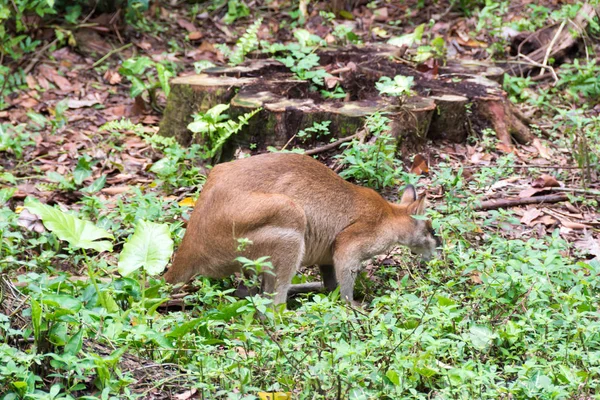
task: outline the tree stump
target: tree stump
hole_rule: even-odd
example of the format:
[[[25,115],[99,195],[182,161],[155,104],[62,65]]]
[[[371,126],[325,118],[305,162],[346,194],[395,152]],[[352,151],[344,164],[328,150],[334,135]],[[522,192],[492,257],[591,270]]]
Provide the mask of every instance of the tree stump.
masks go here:
[[[325,50],[318,52],[323,68],[335,75],[346,94],[345,99],[330,100],[323,98],[310,82],[298,80],[279,61],[267,59],[248,61],[240,66],[209,68],[200,75],[179,77],[171,80],[171,91],[159,133],[164,136],[172,136],[185,146],[191,142],[192,134],[187,128],[194,112],[203,112],[220,103],[231,104],[229,115],[237,116],[258,108],[263,108],[224,149],[224,157],[232,156],[234,148],[252,148],[263,151],[267,146],[280,147],[295,140],[299,131],[311,126],[316,122],[330,121],[330,136],[311,139],[323,142],[352,135],[364,126],[366,117],[377,111],[383,112],[392,120],[393,136],[405,143],[423,144],[426,139],[463,142],[473,129],[494,128],[505,146],[511,146],[511,133],[520,142],[529,142],[532,138],[527,127],[511,115],[511,106],[501,86],[502,69],[476,62],[453,61],[432,71],[421,72],[396,57],[401,49],[391,46],[379,45]],[[383,76],[393,77],[397,75],[413,76],[416,95],[400,99],[379,96],[374,84]]]

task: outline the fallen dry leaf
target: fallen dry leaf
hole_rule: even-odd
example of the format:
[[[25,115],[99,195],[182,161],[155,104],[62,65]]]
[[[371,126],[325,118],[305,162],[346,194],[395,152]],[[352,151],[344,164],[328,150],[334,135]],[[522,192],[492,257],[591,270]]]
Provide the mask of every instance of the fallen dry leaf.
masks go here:
[[[374,10],[373,14],[375,21],[382,22],[387,22],[387,21],[389,17],[388,9],[385,7],[384,7]]]
[[[545,174],[542,174],[542,175],[533,181],[531,185],[534,188],[543,188],[556,187],[560,187],[560,185],[558,181],[553,176]]]
[[[149,42],[145,41],[141,41],[143,42],[136,43],[136,47],[137,46],[144,50],[149,50],[153,47],[152,46]]]
[[[194,207],[195,203],[195,201],[194,199],[190,197],[187,197],[177,203],[181,206]]]
[[[90,107],[96,104],[98,104],[101,102],[97,99],[83,100],[69,99],[68,103],[68,107],[71,109],[75,109],[87,107]]]
[[[532,144],[537,150],[541,157],[549,160],[551,159],[551,155],[549,149],[537,138],[535,138],[532,143]]]
[[[546,226],[551,226],[556,224],[557,220],[551,216],[549,215],[544,215],[540,217],[531,222],[531,226],[534,226],[540,224]]]
[[[333,75],[329,75],[324,78],[324,80],[325,84],[328,89],[331,89],[335,87],[341,80],[339,77],[331,76]]]
[[[465,40],[461,37],[460,36],[456,38],[457,43],[458,43],[462,46],[474,48],[486,48],[488,47],[487,43],[476,40],[470,37],[469,37]]]
[[[105,73],[103,77],[105,81],[111,85],[115,85],[121,83],[122,79],[121,75],[117,72],[109,69]]]
[[[515,150],[513,146],[511,145],[507,145],[503,143],[498,143],[496,146],[497,149],[506,153],[513,153]]]
[[[126,115],[127,110],[127,106],[125,105],[120,105],[118,106],[110,107],[105,109],[103,113],[107,118],[109,120],[118,119]]]
[[[189,33],[188,38],[191,40],[198,40],[202,38],[203,36],[204,35],[200,32],[198,31],[194,31]]]
[[[39,102],[35,99],[30,97],[26,97],[18,103],[21,107],[28,108],[32,108],[39,104]]]
[[[511,178],[500,180],[494,183],[490,188],[492,190],[500,189],[501,188],[506,187],[519,180],[519,177],[511,177]]]
[[[522,198],[526,198],[535,196],[538,193],[543,192],[548,190],[544,188],[528,188],[523,190],[519,193],[519,197]]]
[[[543,214],[542,211],[536,208],[531,208],[527,210],[526,210],[521,219],[520,218],[520,222],[528,226],[533,226],[532,221],[539,217]]]
[[[173,399],[178,400],[186,400],[194,398],[195,394],[197,393],[197,389],[191,389],[175,395],[173,395]]]
[[[29,88],[31,89],[35,89],[37,82],[35,78],[31,75],[27,75],[26,78],[26,82]]]
[[[590,229],[591,227],[587,225],[578,222],[574,222],[567,219],[563,219],[559,218],[561,225],[567,228],[575,230],[584,229]]]
[[[196,32],[197,30],[196,26],[192,23],[184,19],[178,19],[177,22],[177,24],[181,27],[185,29],[189,32]]]
[[[487,153],[476,152],[472,154],[470,158],[470,162],[474,164],[481,164],[481,163],[485,164],[489,164],[489,163],[492,159],[493,158],[491,154]]]
[[[479,271],[473,271],[470,275],[470,279],[472,283],[477,284],[482,284],[483,282],[480,276],[480,275]]]
[[[600,239],[594,238],[591,234],[587,234],[584,239],[581,239],[574,242],[575,247],[581,250],[586,254],[592,255],[596,257],[596,258],[600,258]]]
[[[124,193],[132,189],[128,186],[114,186],[110,187],[101,189],[101,192],[110,195],[114,195]]]
[[[417,154],[414,159],[409,173],[413,173],[419,175],[430,172],[429,171],[428,164],[426,159],[420,154]]]
[[[34,231],[38,233],[41,233],[45,231],[41,218],[38,216],[29,212],[25,207],[20,213],[17,223],[19,225],[30,231]]]

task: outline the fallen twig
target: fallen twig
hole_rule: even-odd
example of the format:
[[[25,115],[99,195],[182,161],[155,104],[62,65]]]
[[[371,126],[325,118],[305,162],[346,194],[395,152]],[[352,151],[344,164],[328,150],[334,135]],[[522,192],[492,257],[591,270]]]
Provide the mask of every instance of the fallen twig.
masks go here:
[[[93,64],[90,69],[92,69],[98,66],[104,62],[107,59],[114,54],[122,51],[132,46],[134,44],[130,43],[129,43],[125,45],[116,49],[114,49],[110,51],[104,56]]]
[[[531,204],[552,203],[556,203],[569,200],[566,194],[559,193],[561,194],[553,194],[547,195],[522,198],[497,199],[484,201],[474,207],[473,210],[478,211],[492,210],[502,208],[508,208],[516,206]]]
[[[360,133],[356,133],[356,134],[340,139],[332,143],[312,149],[305,151],[304,155],[312,155],[327,151],[333,149],[337,147],[343,143],[348,142],[358,137]]]
[[[45,51],[58,42],[58,38],[57,38],[43,46],[42,48],[37,51],[36,51],[34,56],[28,64],[23,70],[23,74],[27,75],[39,61]]]
[[[568,192],[592,195],[600,196],[600,191],[590,189],[574,188],[566,187],[549,187],[545,188],[541,188],[544,190],[553,191]],[[525,186],[514,186],[515,189],[521,189],[519,190],[529,189],[529,187]]]

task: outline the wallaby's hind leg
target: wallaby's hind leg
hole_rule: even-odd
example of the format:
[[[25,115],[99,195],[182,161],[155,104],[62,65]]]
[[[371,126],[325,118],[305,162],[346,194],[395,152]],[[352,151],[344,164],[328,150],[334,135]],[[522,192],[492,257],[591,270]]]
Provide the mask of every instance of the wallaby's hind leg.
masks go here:
[[[244,253],[245,257],[252,259],[268,256],[273,268],[271,272],[262,272],[262,287],[263,293],[275,293],[274,304],[286,303],[287,293],[293,277],[299,267],[304,255],[305,246],[304,239],[306,227],[306,218],[303,209],[295,204],[289,197],[277,194],[268,194],[254,193],[246,199],[245,207],[235,209],[237,225],[241,229],[239,236],[243,235],[252,241]]]
[[[270,255],[270,261],[274,267],[272,273],[263,272],[262,281],[262,289],[263,293],[276,293],[273,300],[275,305],[281,304],[286,302],[289,288],[293,277],[300,266],[304,252],[304,235],[297,232],[289,232],[285,235],[275,236],[278,232],[273,232],[273,235],[269,235],[271,243],[268,246],[271,251],[263,253]],[[281,230],[277,228],[271,228],[274,230]]]
[[[328,292],[334,291],[337,286],[337,281],[333,265],[319,265],[320,272],[321,274],[322,282],[310,282],[299,284],[291,284],[288,291],[288,295],[293,295],[302,293],[306,293],[321,292],[324,290]]]

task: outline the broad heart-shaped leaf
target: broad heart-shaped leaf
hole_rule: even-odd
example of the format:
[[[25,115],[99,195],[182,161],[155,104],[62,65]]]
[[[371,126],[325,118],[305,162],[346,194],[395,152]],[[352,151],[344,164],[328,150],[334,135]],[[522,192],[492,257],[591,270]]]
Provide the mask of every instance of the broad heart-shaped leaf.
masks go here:
[[[467,335],[471,342],[474,347],[479,350],[483,350],[490,346],[492,342],[497,336],[495,333],[488,328],[484,326],[478,326],[476,325],[471,327]]]
[[[125,244],[119,258],[118,267],[119,273],[124,276],[128,275],[140,268],[144,268],[147,273],[151,275],[156,275],[161,273],[165,268],[173,252],[173,242],[170,236],[168,225],[149,222],[141,220],[136,225],[134,233]]]
[[[24,204],[27,209],[41,218],[45,227],[56,235],[59,239],[67,241],[71,246],[86,249],[93,249],[99,252],[108,251],[112,251],[112,242],[98,239],[113,239],[113,236],[103,229],[97,227],[89,221],[86,221],[65,213],[58,209],[41,203],[31,197],[27,197]]]

